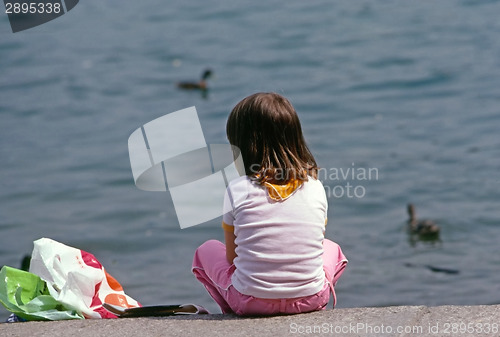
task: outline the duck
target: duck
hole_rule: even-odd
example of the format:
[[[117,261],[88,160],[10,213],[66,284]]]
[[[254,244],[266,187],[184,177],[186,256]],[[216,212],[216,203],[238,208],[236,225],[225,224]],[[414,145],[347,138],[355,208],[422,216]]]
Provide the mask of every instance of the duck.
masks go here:
[[[407,208],[409,217],[408,223],[409,227],[410,233],[420,235],[418,236],[430,238],[439,236],[440,228],[433,220],[418,220],[416,217],[415,208],[413,204],[408,204]]]
[[[206,69],[202,74],[201,78],[199,82],[181,82],[177,83],[177,87],[181,89],[192,90],[200,90],[204,91],[208,89],[206,80],[212,76],[212,70],[210,69]]]

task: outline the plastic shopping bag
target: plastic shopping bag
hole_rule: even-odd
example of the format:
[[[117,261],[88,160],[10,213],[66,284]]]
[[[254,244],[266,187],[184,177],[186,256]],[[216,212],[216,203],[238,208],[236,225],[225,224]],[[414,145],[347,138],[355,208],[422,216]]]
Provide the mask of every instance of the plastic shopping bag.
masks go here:
[[[70,247],[45,237],[34,242],[34,248],[31,259],[30,272],[37,275],[46,282],[49,294],[59,303],[80,313],[86,318],[116,318],[117,316],[109,312],[102,306],[104,302],[124,308],[141,307],[139,303],[124,293],[122,286],[110,275],[106,271],[97,259],[92,254],[76,248]]]
[[[6,309],[18,316],[26,320],[54,320],[77,319],[83,319],[83,316],[75,311],[67,308],[52,297],[49,293],[46,283],[37,276],[29,272],[5,266],[0,270],[0,302],[4,305]]]

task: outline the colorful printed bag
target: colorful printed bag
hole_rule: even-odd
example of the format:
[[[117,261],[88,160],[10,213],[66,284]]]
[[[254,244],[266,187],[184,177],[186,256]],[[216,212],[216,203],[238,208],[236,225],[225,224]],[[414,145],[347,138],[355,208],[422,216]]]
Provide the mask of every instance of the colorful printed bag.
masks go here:
[[[124,293],[122,286],[110,275],[106,271],[99,261],[92,254],[76,248],[70,247],[56,241],[47,238],[43,238],[35,241],[29,271],[38,276],[46,282],[49,293],[54,299],[66,307],[72,309],[81,314],[86,318],[117,318],[101,305],[105,302],[117,306],[125,308],[139,307],[142,305]]]

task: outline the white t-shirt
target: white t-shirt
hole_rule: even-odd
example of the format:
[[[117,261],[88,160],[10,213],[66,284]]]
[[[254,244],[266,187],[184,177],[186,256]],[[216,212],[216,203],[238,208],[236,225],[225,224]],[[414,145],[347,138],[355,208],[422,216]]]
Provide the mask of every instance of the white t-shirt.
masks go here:
[[[325,191],[321,182],[310,177],[285,200],[277,202],[270,197],[266,187],[252,182],[246,175],[231,182],[227,190],[224,209],[229,211],[222,216],[225,225],[234,226],[236,250],[237,257],[233,260],[236,268],[232,278],[232,284],[240,293],[260,298],[274,299],[279,298],[292,298],[312,295],[323,289],[325,277],[322,258],[324,233],[327,214],[327,201]]]

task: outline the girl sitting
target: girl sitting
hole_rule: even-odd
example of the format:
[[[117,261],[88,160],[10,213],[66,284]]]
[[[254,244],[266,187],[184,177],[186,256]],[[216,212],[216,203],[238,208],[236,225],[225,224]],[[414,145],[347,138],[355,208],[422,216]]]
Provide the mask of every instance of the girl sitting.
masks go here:
[[[193,262],[192,271],[220,307],[223,313],[235,313],[239,315],[266,315],[302,313],[325,309],[329,301],[331,291],[335,299],[334,286],[348,263],[338,244],[324,238],[328,206],[324,187],[317,177],[318,169],[315,159],[306,145],[296,111],[287,99],[275,93],[257,93],[244,99],[235,106],[227,121],[227,135],[229,142],[240,150],[245,170],[245,175],[230,182],[225,199],[225,209],[231,210],[222,216],[225,244],[215,240],[207,241],[196,250]]]

